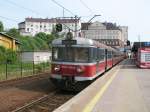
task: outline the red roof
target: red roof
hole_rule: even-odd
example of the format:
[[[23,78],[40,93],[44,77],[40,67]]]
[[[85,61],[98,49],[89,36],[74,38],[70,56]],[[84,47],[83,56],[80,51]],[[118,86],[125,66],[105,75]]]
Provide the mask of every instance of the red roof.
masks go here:
[[[37,18],[26,18],[25,21],[28,22],[44,22],[57,23],[72,23],[79,22],[79,19],[64,19],[54,18],[50,19],[46,18],[47,19]]]

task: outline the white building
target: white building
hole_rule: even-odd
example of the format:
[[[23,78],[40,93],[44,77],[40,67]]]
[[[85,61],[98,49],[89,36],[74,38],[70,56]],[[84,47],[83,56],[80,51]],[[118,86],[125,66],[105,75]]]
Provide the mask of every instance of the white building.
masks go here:
[[[35,51],[29,52],[31,51],[25,51],[27,52],[22,52],[21,54],[21,58],[22,62],[34,62],[35,64],[45,62],[50,62],[51,60],[51,56],[52,56],[50,51]]]
[[[124,47],[125,40],[128,38],[127,35],[127,31],[126,27],[122,27],[120,28],[114,24],[110,23],[102,23],[97,21],[93,23],[82,23],[82,35],[86,38],[88,38],[100,41],[100,42],[110,46],[123,47]],[[123,32],[126,31],[125,33]],[[125,37],[123,36],[126,35]],[[123,29],[125,30],[122,30]]]
[[[55,26],[57,23],[61,23],[63,27],[62,26],[63,30],[64,31],[61,31],[65,33],[69,31],[68,27],[69,28],[72,30],[70,31],[75,30],[75,26],[77,26],[77,29],[80,29],[81,27],[81,23],[79,19],[71,18],[55,18],[47,19],[49,18],[44,19],[40,18],[26,18],[25,21],[18,24],[19,30],[22,35],[30,35],[34,36],[36,34],[40,32],[43,32],[49,34],[52,32],[55,27]]]
[[[125,46],[128,39],[128,27],[126,26],[119,26],[119,27],[122,31],[122,38],[124,42],[124,44]]]

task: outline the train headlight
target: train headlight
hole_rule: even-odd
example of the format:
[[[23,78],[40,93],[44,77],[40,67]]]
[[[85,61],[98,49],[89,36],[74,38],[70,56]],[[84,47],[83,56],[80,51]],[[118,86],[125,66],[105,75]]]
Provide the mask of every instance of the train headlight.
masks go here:
[[[85,71],[85,67],[83,66],[77,66],[77,69],[76,69],[78,73],[83,73]]]
[[[54,71],[58,72],[59,70],[60,72],[60,65],[56,65],[54,68]]]

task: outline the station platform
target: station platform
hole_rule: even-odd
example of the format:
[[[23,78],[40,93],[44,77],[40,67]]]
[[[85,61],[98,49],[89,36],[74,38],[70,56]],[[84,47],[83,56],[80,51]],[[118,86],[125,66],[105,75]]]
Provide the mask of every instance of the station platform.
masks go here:
[[[134,59],[126,59],[116,66],[107,72],[101,77],[97,79],[97,80],[84,90],[63,105],[53,111],[55,112],[150,112],[150,69],[141,69],[135,66]]]

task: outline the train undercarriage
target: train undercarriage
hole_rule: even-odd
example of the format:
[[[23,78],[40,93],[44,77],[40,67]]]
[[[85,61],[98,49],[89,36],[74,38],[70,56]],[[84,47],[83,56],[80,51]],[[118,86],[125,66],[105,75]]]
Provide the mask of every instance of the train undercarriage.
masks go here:
[[[55,86],[60,89],[70,91],[81,91],[82,90],[90,84],[93,82],[91,81],[76,81],[75,82],[74,77],[63,77],[63,79],[58,79],[50,78],[50,79]]]

